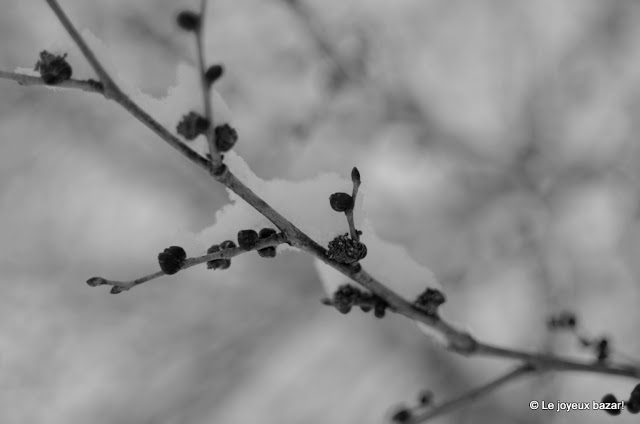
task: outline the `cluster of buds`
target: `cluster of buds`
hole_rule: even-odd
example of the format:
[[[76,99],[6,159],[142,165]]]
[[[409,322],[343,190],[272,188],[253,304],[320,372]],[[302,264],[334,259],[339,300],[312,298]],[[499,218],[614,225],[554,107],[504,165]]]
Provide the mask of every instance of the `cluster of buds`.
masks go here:
[[[56,85],[71,78],[72,74],[72,68],[66,60],[67,53],[60,56],[52,54],[45,50],[41,52],[39,56],[40,58],[37,62],[34,70],[39,71],[43,82],[48,85]]]
[[[445,303],[446,299],[443,293],[436,289],[428,288],[417,297],[413,304],[415,308],[419,309],[429,316],[436,317],[438,313],[439,306]]]
[[[238,139],[238,135],[236,130],[228,124],[224,124],[215,127],[214,131],[215,135],[215,143],[218,150],[222,152],[226,152],[230,150],[236,143]]]
[[[206,133],[210,126],[208,119],[195,112],[191,111],[181,119],[176,128],[177,133],[185,138],[185,139],[190,141],[195,139],[200,135]]]
[[[367,248],[365,244],[350,238],[348,232],[343,235],[339,235],[329,242],[328,249],[328,254],[329,258],[343,264],[351,264],[357,262],[367,256]]]
[[[345,314],[349,313],[354,306],[359,306],[362,311],[366,313],[373,310],[375,317],[380,318],[384,317],[389,306],[387,302],[379,296],[366,292],[362,291],[351,285],[346,284],[339,287],[337,291],[333,295],[333,299],[323,299],[323,303],[327,305],[334,306],[340,313]]]

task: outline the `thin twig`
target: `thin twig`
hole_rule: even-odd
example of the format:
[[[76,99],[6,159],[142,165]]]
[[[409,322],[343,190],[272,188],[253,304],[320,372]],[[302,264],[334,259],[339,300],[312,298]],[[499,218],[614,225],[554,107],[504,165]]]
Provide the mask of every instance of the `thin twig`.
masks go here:
[[[414,416],[407,424],[413,424],[422,423],[441,415],[463,407],[467,406],[473,402],[506,384],[520,378],[533,372],[535,368],[529,365],[524,365],[516,368],[484,385],[466,392],[459,396],[443,403],[433,406],[423,413]]]
[[[640,369],[618,365],[596,364],[578,362],[551,355],[525,352],[493,346],[478,341],[466,332],[457,328],[437,316],[431,316],[416,308],[406,300],[370,275],[360,266],[350,266],[341,264],[329,258],[326,250],[275,210],[237,178],[226,166],[221,166],[221,173],[210,174],[210,162],[185,145],[138,106],[116,86],[108,76],[101,75],[101,81],[110,81],[111,98],[153,131],[162,139],[214,178],[243,199],[268,219],[283,232],[289,244],[314,256],[382,298],[389,304],[390,309],[411,319],[424,323],[443,335],[448,340],[448,348],[454,352],[466,355],[476,354],[518,360],[546,370],[563,370],[584,371],[637,378],[640,378]],[[56,0],[47,0],[67,30],[100,75],[98,68],[106,74],[75,29],[71,26]]]
[[[213,172],[220,167],[222,160],[215,143],[215,126],[213,112],[211,102],[211,84],[208,82],[205,74],[206,68],[204,53],[204,44],[205,18],[208,0],[201,0],[199,24],[195,33],[198,62],[198,66],[200,77],[204,109],[204,114],[209,123],[209,127],[206,133],[207,141],[211,158],[211,166]]]
[[[355,227],[354,216],[354,210],[358,192],[361,183],[359,171],[354,167],[352,171],[352,182],[353,186],[352,191],[352,207],[351,207],[345,211],[349,227],[351,238],[356,241],[359,241],[359,234]]]
[[[110,97],[112,90],[116,91],[120,91],[119,89],[109,74],[99,61],[91,49],[84,40],[59,4],[56,0],[46,0],[49,5],[63,26],[81,51],[84,56],[92,67],[103,84],[105,91],[105,97]]]
[[[184,260],[180,268],[181,271],[206,262],[218,259],[230,259],[236,256],[252,251],[262,249],[268,247],[274,247],[287,242],[286,237],[281,233],[262,239],[258,240],[255,246],[248,250],[238,247],[224,249],[208,254],[197,257],[189,258]],[[164,271],[157,271],[153,273],[133,280],[127,281],[110,280],[100,277],[93,277],[87,282],[94,281],[100,282],[89,285],[109,285],[117,287],[123,291],[129,290],[134,287],[141,284],[166,275]]]
[[[48,87],[78,89],[83,91],[104,94],[104,91],[102,83],[92,80],[84,80],[70,79],[61,82],[53,86],[48,84]],[[0,78],[5,79],[13,80],[24,86],[39,85],[46,85],[41,77],[33,76],[20,73],[10,72],[0,70]]]

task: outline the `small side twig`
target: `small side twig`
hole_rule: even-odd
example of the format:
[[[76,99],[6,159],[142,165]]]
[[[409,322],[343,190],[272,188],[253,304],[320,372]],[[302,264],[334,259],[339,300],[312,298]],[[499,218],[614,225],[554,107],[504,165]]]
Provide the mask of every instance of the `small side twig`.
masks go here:
[[[234,257],[250,251],[263,249],[267,247],[274,247],[287,242],[286,235],[279,233],[266,238],[261,239],[249,250],[238,247],[229,248],[216,251],[216,252],[196,257],[185,259],[182,263],[180,270],[184,270],[191,267],[207,262],[218,259],[230,259]],[[106,285],[110,285],[118,289],[112,291],[113,294],[129,290],[136,286],[151,280],[167,275],[164,271],[157,271],[153,273],[133,280],[125,281],[110,280],[100,277],[93,277],[86,281],[91,286]]]
[[[211,171],[213,172],[220,167],[222,160],[215,143],[215,128],[213,112],[211,101],[211,84],[207,79],[205,74],[206,70],[204,51],[205,18],[208,0],[201,0],[200,7],[200,21],[195,33],[199,73],[203,98],[204,114],[209,123],[209,127],[206,133],[207,142],[209,147],[209,152],[211,156]]]
[[[55,85],[54,88],[64,88],[81,90],[87,92],[91,92],[100,94],[104,94],[104,86],[98,81],[90,80],[67,79],[69,80],[62,81]],[[0,70],[0,78],[4,79],[13,80],[19,84],[24,86],[41,85],[47,85],[41,77],[12,72],[4,71]]]
[[[352,198],[353,206],[345,211],[349,226],[351,237],[354,241],[359,241],[359,232],[355,229],[354,217],[353,213],[354,211],[357,194],[361,183],[360,173],[355,166],[352,170],[351,177],[353,185],[352,194]]]
[[[415,306],[365,271],[362,266],[353,266],[335,261],[328,254],[327,249],[321,246],[278,212],[234,175],[223,163],[220,167],[219,172],[211,173],[211,162],[187,146],[134,102],[116,86],[64,13],[56,0],[46,0],[99,76],[104,88],[102,95],[118,103],[133,116],[149,128],[163,140],[200,168],[204,170],[214,179],[235,193],[273,223],[283,234],[288,244],[310,254],[367,289],[384,300],[391,310],[430,327],[445,338],[451,351],[465,355],[480,355],[506,359],[516,360],[534,367],[538,371],[582,371],[636,378],[640,378],[640,369],[611,363],[592,363],[576,361],[558,356],[544,353],[531,353],[509,348],[493,346],[475,339],[471,334],[455,326],[439,316],[431,316]],[[221,258],[225,251],[220,251],[194,259],[199,263]],[[134,281],[138,284],[165,274],[155,273]],[[133,282],[116,283],[120,286],[127,286]],[[268,247],[257,244],[257,248]],[[3,73],[0,77],[6,77],[7,73]]]
[[[536,369],[530,365],[522,365],[491,381],[481,386],[466,392],[457,397],[430,408],[426,411],[415,415],[405,423],[412,424],[422,423],[436,417],[466,406],[483,397],[495,390],[503,386],[524,376],[531,374]]]

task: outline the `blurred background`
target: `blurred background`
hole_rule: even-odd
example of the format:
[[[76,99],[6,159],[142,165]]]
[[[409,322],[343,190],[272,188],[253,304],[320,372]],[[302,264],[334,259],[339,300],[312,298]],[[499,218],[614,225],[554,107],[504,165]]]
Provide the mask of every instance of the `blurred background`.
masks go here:
[[[228,72],[216,86],[229,107],[241,138],[236,149],[260,177],[305,180],[323,172],[347,173],[358,165],[371,209],[368,213],[380,235],[404,245],[416,260],[435,271],[448,298],[444,313],[489,343],[592,359],[570,334],[549,333],[544,324],[552,313],[570,309],[588,335],[610,337],[615,360],[640,359],[638,274],[640,150],[636,139],[640,101],[640,3],[632,0],[325,0],[211,0],[207,22],[206,54],[211,62],[223,62]],[[84,283],[92,275],[128,280],[156,270],[156,253],[213,223],[215,212],[228,203],[227,193],[115,105],[88,93],[21,86],[0,80],[0,285],[0,421],[4,423],[319,423],[382,423],[398,403],[415,404],[418,391],[431,388],[439,402],[488,381],[514,365],[502,360],[459,357],[437,348],[403,317],[375,318],[355,311],[345,316],[319,303],[324,294],[310,257],[289,253],[270,261],[239,257],[227,273],[194,269],[156,280],[116,297]],[[78,27],[88,29],[107,46],[121,77],[151,96],[161,99],[175,82],[178,63],[194,64],[193,40],[174,26],[175,14],[200,2],[159,0],[85,2],[65,0],[61,3]],[[634,415],[611,417],[602,412],[530,412],[529,400],[592,401],[610,392],[626,400],[636,380],[566,372],[522,379],[463,409],[434,420],[439,423],[574,423],[633,422]],[[45,2],[14,2],[0,14],[0,69],[32,68],[41,49],[67,53],[76,78],[95,77]],[[193,109],[200,110],[200,93],[193,90]],[[175,110],[174,126],[186,110]]]

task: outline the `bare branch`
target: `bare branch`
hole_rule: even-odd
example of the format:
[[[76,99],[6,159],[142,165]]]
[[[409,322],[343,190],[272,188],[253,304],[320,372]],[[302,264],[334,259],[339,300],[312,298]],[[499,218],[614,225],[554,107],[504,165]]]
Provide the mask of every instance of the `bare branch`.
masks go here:
[[[94,70],[103,84],[105,89],[105,96],[109,97],[112,90],[120,91],[119,89],[106,70],[98,60],[93,52],[81,36],[62,8],[56,0],[46,0],[48,4],[87,60]]]
[[[234,257],[254,250],[256,251],[268,247],[274,247],[287,242],[285,234],[279,233],[267,238],[258,240],[255,246],[248,250],[238,247],[224,249],[198,257],[188,258],[184,260],[180,268],[181,271],[194,266],[210,261],[218,259],[230,259]],[[157,271],[153,273],[130,281],[124,281],[110,280],[100,277],[92,277],[87,282],[90,286],[106,285],[110,285],[118,288],[117,293],[129,290],[136,286],[146,282],[167,275],[162,271]]]
[[[457,328],[439,317],[426,314],[369,274],[359,264],[343,265],[329,258],[325,249],[285,218],[243,183],[224,165],[219,167],[218,172],[210,173],[210,162],[188,147],[139,107],[116,86],[62,11],[56,0],[47,1],[94,68],[105,85],[103,95],[115,101],[154,132],[163,140],[226,187],[243,199],[268,219],[283,232],[283,236],[289,244],[314,256],[364,287],[387,302],[390,310],[427,325],[443,335],[448,342],[449,349],[457,353],[467,355],[482,355],[517,360],[534,367],[539,371],[546,370],[582,371],[636,378],[640,378],[640,369],[612,364],[579,362],[543,353],[531,353],[494,346],[478,341],[466,332]],[[118,286],[139,284],[164,274],[155,273],[132,282],[115,282]],[[223,253],[217,252],[198,258],[189,259],[200,263],[217,258]],[[18,80],[4,72],[0,77]],[[76,83],[68,82],[70,88]],[[196,262],[190,262],[188,266],[193,266]],[[29,78],[23,80],[34,82]],[[224,252],[230,254],[239,252]]]
[[[100,82],[92,80],[83,80],[71,79],[63,81],[53,86],[45,84],[42,78],[25,74],[5,71],[0,70],[0,78],[5,79],[14,80],[19,84],[24,86],[39,85],[46,85],[49,87],[74,89],[78,89],[83,91],[104,94],[104,90],[102,85]]]
[[[484,385],[466,392],[459,396],[448,401],[432,407],[423,413],[414,416],[407,424],[415,424],[425,422],[436,417],[467,406],[480,398],[505,385],[524,376],[531,374],[536,369],[529,365],[524,365],[516,368]]]

